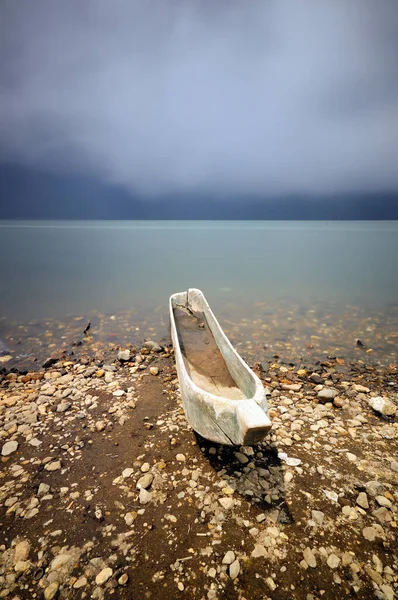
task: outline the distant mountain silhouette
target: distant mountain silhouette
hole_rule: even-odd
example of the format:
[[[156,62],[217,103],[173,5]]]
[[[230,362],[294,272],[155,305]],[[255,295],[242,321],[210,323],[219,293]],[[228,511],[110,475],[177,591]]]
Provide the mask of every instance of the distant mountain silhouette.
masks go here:
[[[148,199],[135,196],[123,188],[105,184],[83,175],[63,175],[3,164],[0,168],[0,219],[183,219],[280,220],[379,220],[398,219],[398,193],[364,193],[309,198],[300,195],[276,198],[244,197],[231,197],[220,199],[209,193],[182,194],[155,199]]]

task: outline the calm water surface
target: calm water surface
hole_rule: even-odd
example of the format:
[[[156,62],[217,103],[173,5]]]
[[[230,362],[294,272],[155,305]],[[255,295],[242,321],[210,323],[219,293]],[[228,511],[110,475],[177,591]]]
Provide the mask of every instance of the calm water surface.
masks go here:
[[[284,314],[300,328],[300,316],[315,310],[318,319],[313,325],[327,317],[329,322],[347,315],[347,328],[355,328],[355,321],[376,315],[387,331],[394,327],[398,301],[398,222],[250,222],[212,221],[46,222],[4,222],[0,223],[0,250],[2,261],[0,280],[0,311],[3,327],[40,319],[63,319],[69,315],[90,317],[95,314],[116,315],[123,311],[134,311],[149,322],[166,324],[168,296],[174,292],[196,287],[202,289],[217,313],[222,315],[229,308],[229,316],[242,322],[264,320],[283,308]]]

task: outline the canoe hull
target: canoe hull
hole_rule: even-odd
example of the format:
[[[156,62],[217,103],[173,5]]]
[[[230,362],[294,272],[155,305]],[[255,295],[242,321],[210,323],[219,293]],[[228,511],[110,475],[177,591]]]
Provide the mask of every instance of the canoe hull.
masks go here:
[[[176,364],[182,401],[187,420],[195,431],[205,438],[215,442],[227,445],[253,445],[258,443],[265,437],[271,426],[268,411],[266,393],[260,380],[242,359],[230,343],[211,310],[202,292],[196,289],[191,289],[185,292],[175,294],[170,297],[170,311],[171,335],[175,353]],[[199,311],[203,312],[210,330],[221,353],[230,374],[244,395],[244,399],[236,400],[229,398],[214,395],[195,384],[187,370],[180,345],[174,311],[178,307],[188,308],[193,311]]]

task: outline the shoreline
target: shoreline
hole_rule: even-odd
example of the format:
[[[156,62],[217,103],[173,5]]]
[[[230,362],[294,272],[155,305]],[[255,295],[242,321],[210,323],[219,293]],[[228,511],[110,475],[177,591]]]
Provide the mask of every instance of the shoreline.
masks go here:
[[[378,598],[392,600],[398,579],[397,533],[398,511],[398,462],[397,383],[396,368],[344,362],[339,358],[314,361],[311,370],[277,360],[251,365],[270,390],[270,414],[273,425],[270,435],[257,447],[228,448],[200,439],[188,426],[181,405],[172,349],[153,345],[124,348],[110,357],[54,357],[45,369],[23,375],[8,373],[0,376],[1,447],[8,455],[2,457],[0,492],[2,531],[0,535],[0,597],[38,598],[128,598],[259,599]],[[369,403],[377,396],[389,397],[391,416],[378,414]]]

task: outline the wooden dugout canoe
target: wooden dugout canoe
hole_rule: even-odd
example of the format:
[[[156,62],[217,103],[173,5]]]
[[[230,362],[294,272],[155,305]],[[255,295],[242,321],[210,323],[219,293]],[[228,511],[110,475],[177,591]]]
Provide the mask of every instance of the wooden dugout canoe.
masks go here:
[[[182,400],[187,420],[194,430],[206,439],[228,445],[252,445],[260,442],[271,427],[265,390],[260,380],[242,359],[233,347],[217,321],[202,292],[196,288],[188,291],[174,294],[170,297],[169,305],[170,311],[171,333],[174,350]]]

